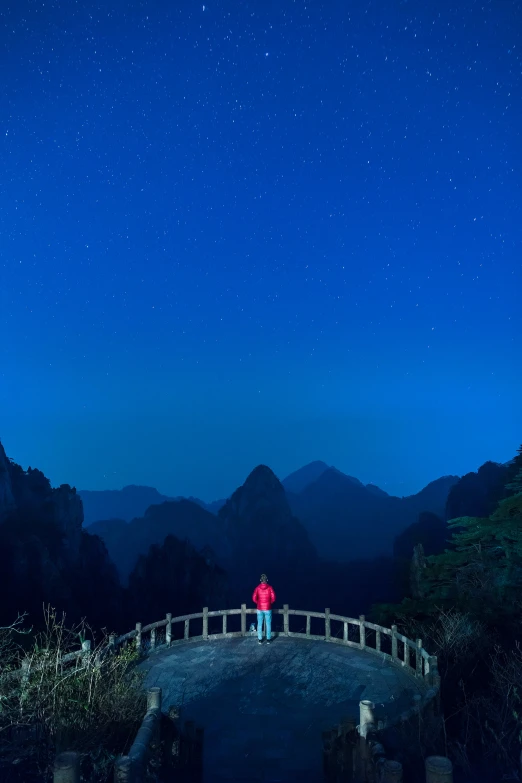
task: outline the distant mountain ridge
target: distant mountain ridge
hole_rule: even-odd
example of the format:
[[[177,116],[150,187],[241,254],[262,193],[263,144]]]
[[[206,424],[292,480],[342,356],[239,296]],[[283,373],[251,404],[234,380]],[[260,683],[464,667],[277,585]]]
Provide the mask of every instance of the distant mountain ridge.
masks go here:
[[[391,554],[394,538],[417,520],[420,513],[429,512],[444,519],[449,490],[460,479],[456,476],[442,477],[429,484],[417,494],[401,498],[390,496],[373,485],[365,486],[360,482],[343,474],[334,468],[329,468],[299,493],[288,493],[288,499],[293,512],[305,526],[321,558],[332,560],[350,560]]]
[[[139,485],[128,485],[119,490],[79,490],[78,495],[82,498],[84,513],[84,527],[88,527],[101,520],[118,519],[128,522],[137,517],[142,517],[150,506],[178,500],[189,500],[212,513],[216,514],[220,507],[224,504],[225,500],[218,500],[208,504],[197,498],[171,497],[163,495],[156,488]]]

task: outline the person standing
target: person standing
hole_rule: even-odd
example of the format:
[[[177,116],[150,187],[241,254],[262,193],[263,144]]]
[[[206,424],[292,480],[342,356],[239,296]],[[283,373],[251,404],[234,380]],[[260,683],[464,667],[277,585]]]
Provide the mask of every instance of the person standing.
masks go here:
[[[276,596],[273,588],[268,583],[268,579],[265,573],[260,576],[260,584],[255,588],[252,598],[257,607],[257,625],[258,643],[262,645],[263,633],[263,620],[265,623],[267,644],[271,642],[271,633],[272,605],[276,600]]]

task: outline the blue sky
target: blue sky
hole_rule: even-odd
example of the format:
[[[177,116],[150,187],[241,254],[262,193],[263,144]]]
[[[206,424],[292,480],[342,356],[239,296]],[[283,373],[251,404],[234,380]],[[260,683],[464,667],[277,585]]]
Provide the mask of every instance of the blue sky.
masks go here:
[[[193,494],[209,500],[229,493],[262,461],[282,476],[314,458],[394,492],[407,495],[440,475],[475,470],[484,460],[508,461],[522,440],[521,381],[522,202],[521,197],[522,129],[522,12],[520,2],[491,3],[323,2],[65,2],[37,3],[21,0],[1,9],[0,220],[0,436],[10,457],[44,470],[53,481],[97,490],[141,482],[173,494]]]

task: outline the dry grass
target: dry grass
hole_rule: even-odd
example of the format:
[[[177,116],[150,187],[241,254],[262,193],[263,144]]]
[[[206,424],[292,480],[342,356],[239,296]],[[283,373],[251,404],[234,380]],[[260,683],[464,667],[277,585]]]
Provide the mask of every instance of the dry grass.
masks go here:
[[[45,631],[35,636],[31,649],[24,651],[16,643],[15,636],[21,627],[6,629],[0,636],[0,672],[4,674],[25,665],[25,676],[0,676],[0,776],[3,781],[49,780],[55,754],[64,750],[76,750],[82,754],[82,766],[92,781],[103,781],[108,778],[115,755],[125,751],[132,742],[145,711],[145,696],[142,689],[143,675],[136,668],[137,654],[132,645],[107,655],[107,638],[103,637],[96,641],[86,623],[68,629],[64,617],[60,618],[49,607],[45,611]],[[63,664],[62,657],[72,651],[77,651],[86,637],[93,639],[91,651],[71,663]]]

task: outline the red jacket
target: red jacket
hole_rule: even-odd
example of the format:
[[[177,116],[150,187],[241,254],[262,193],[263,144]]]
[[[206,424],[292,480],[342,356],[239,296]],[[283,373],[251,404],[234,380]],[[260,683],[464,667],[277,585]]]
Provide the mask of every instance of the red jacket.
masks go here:
[[[252,598],[253,602],[256,603],[258,611],[267,611],[271,610],[272,605],[276,600],[276,596],[272,587],[266,583],[260,583],[255,589]]]

